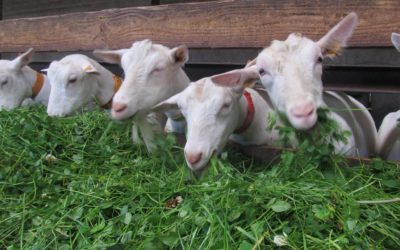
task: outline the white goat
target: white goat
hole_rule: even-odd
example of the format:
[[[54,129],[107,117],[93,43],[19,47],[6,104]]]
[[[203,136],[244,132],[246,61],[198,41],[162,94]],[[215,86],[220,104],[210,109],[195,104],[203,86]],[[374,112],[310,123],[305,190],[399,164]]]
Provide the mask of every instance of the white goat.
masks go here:
[[[357,24],[357,15],[354,13],[350,13],[317,42],[315,42],[299,34],[295,33],[289,35],[286,41],[273,41],[271,45],[263,50],[253,62],[257,67],[262,84],[266,89],[277,111],[285,115],[292,126],[297,129],[302,130],[307,130],[312,128],[317,122],[317,109],[321,107],[327,106],[323,99],[322,72],[322,61],[325,56],[332,57],[337,55],[350,37]],[[362,124],[361,126],[369,126],[368,134],[359,136],[355,136],[353,130],[355,126],[350,125],[360,121],[349,121],[345,119],[346,115],[340,114],[343,112],[330,112],[329,114],[339,125],[342,129],[353,133],[350,137],[345,145],[341,143],[336,146],[336,151],[348,155],[367,156],[374,152],[376,137],[376,129],[369,112],[365,112],[358,114],[354,111],[347,109],[348,112],[352,112],[351,120],[358,116],[363,116],[363,121],[368,121],[370,124]],[[346,98],[348,102],[346,107],[363,107],[362,104],[351,98]],[[343,106],[342,101],[337,100],[333,97],[330,108],[336,108],[335,105]],[[372,144],[366,146],[362,142]],[[366,136],[371,138],[363,138]]]
[[[258,79],[258,74],[254,66],[248,68],[232,71],[222,74],[204,78],[198,81],[193,83],[183,91],[156,106],[154,109],[163,111],[179,108],[186,119],[187,123],[187,139],[184,151],[187,164],[193,171],[200,171],[205,167],[212,155],[217,154],[221,151],[226,144],[229,138],[238,143],[244,145],[251,145],[270,144],[278,139],[278,135],[276,131],[267,131],[267,113],[272,111],[272,107],[253,89],[245,88],[246,82]]]
[[[132,47],[128,49],[105,51],[95,50],[93,55],[110,63],[120,63],[125,73],[125,78],[120,89],[114,96],[112,107],[112,118],[118,120],[124,120],[133,117],[134,121],[134,125],[132,129],[132,135],[134,143],[139,142],[139,132],[147,148],[150,152],[155,149],[154,138],[155,134],[159,134],[163,131],[166,120],[164,114],[157,112],[150,112],[153,106],[181,91],[187,87],[190,81],[182,69],[182,67],[188,59],[188,51],[185,46],[181,46],[171,49],[159,44],[154,44],[149,40],[145,40],[133,43]],[[182,132],[184,121],[170,120],[170,124],[174,132]],[[170,112],[167,117],[177,118],[176,112]]]
[[[64,116],[69,115],[80,108],[92,105],[96,102],[107,109],[107,103],[110,109],[112,99],[114,94],[118,89],[121,84],[121,80],[95,61],[84,55],[78,54],[73,54],[65,57],[59,61],[53,61],[46,70],[51,86],[51,90],[47,112],[49,116]]]
[[[34,52],[32,48],[11,61],[9,60],[0,60],[0,109],[10,110],[25,104],[29,104],[32,102],[47,105],[50,91],[50,86],[46,76],[40,73],[35,71],[28,66],[27,66],[31,59]]]
[[[400,109],[399,111],[390,113],[384,118],[378,132],[377,151],[380,156],[385,159],[390,160],[395,160],[400,161]],[[392,33],[391,40],[396,48],[400,53],[400,34]]]

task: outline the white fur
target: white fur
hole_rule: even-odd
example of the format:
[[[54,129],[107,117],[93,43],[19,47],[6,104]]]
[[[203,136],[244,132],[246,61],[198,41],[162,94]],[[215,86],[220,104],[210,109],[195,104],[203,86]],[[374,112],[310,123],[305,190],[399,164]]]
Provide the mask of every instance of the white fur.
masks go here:
[[[47,74],[51,85],[51,89],[50,98],[47,110],[48,116],[64,116],[69,115],[79,109],[90,105],[94,106],[94,101],[98,102],[101,105],[108,103],[111,99],[114,93],[114,85],[113,74],[95,61],[84,55],[78,54],[73,54],[65,57],[59,61],[53,61],[47,70]]]
[[[187,87],[190,81],[184,72],[181,68],[188,58],[187,48],[182,46],[171,49],[159,44],[155,44],[148,40],[133,43],[132,48],[112,51],[95,51],[94,55],[110,63],[120,63],[125,73],[125,78],[120,89],[115,95],[113,101],[112,118],[118,120],[122,120],[133,117],[134,121],[133,136],[134,143],[138,143],[139,133],[144,141],[149,151],[154,150],[154,135],[162,132],[166,121],[158,114],[153,114],[149,115],[151,108],[158,103],[181,91]],[[183,132],[175,130],[183,126],[179,126],[180,122],[175,127],[175,122],[171,120],[172,129],[177,132]],[[122,106],[127,107],[120,112],[117,108]]]
[[[399,111],[390,113],[384,118],[380,127],[378,133],[377,149],[378,155],[387,160],[395,160],[400,161],[400,109]]]
[[[187,139],[184,151],[188,166],[193,170],[198,171],[204,168],[213,154],[220,152],[226,144],[229,139],[243,145],[253,145],[270,144],[278,138],[276,131],[272,132],[267,131],[267,114],[272,111],[272,107],[253,89],[245,89],[251,94],[255,110],[254,118],[250,125],[243,133],[235,134],[234,131],[243,125],[248,111],[248,105],[246,99],[243,95],[243,85],[246,78],[238,79],[227,79],[233,83],[216,83],[220,76],[218,78],[208,77],[193,83],[183,91],[156,106],[155,109],[160,110],[165,110],[179,108],[186,119],[187,123]],[[242,69],[229,72],[221,75],[223,77],[229,77],[229,75],[238,73],[243,75],[243,71],[250,69]],[[201,155],[196,162],[191,162],[190,157]],[[253,73],[258,77],[256,71]]]
[[[323,99],[323,87],[321,78],[322,74],[322,58],[327,56],[332,57],[339,53],[340,47],[344,46],[351,35],[357,23],[357,14],[351,13],[335,26],[324,36],[317,43],[299,34],[293,33],[284,41],[273,41],[271,45],[263,50],[256,59],[255,63],[260,74],[260,78],[263,85],[266,89],[276,109],[283,114],[285,114],[293,127],[300,130],[307,130],[313,127],[317,121],[317,109],[323,107],[327,107]],[[356,141],[353,134],[349,139],[349,145],[337,145],[337,152],[342,152],[348,155],[358,155]],[[347,121],[340,115],[333,113],[331,115],[343,129],[352,132],[352,128],[348,123],[353,121]],[[374,152],[367,150],[361,156],[366,156]],[[365,119],[371,121],[373,119]]]
[[[400,34],[396,33],[392,33],[391,38],[391,40],[396,49],[400,52]]]
[[[29,105],[33,103],[39,103],[47,105],[50,91],[50,86],[46,76],[44,76],[44,80],[42,88],[36,97],[32,98],[32,88],[36,82],[37,72],[32,69],[27,65],[30,61],[33,54],[33,49],[31,49],[11,61],[9,60],[0,60],[0,109],[10,110],[23,105]]]

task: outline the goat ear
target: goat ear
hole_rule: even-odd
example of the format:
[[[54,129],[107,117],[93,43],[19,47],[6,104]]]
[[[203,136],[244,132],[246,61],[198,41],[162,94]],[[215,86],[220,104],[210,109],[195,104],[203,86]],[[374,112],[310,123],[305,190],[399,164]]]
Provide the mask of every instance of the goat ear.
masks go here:
[[[50,64],[48,68],[42,69],[40,71],[48,73],[51,68],[55,69],[53,68],[58,67],[59,61],[55,61],[57,60],[54,61],[53,60]]]
[[[185,45],[182,45],[172,49],[172,57],[175,63],[182,65],[186,63],[187,62],[189,58],[188,49]]]
[[[256,59],[258,58],[256,58],[252,60],[248,60],[245,66],[245,68],[247,68],[251,66],[256,65]]]
[[[96,69],[92,63],[88,61],[89,62],[84,62],[86,63],[82,65],[82,70],[86,73],[100,74],[99,73],[97,69]]]
[[[13,68],[16,70],[20,70],[21,69],[25,66],[28,65],[31,60],[33,56],[34,52],[33,48],[30,48],[25,52],[17,57],[12,61]]]
[[[104,60],[104,62],[115,64],[121,64],[121,59],[123,55],[124,54],[129,50],[127,49],[121,49],[119,50],[95,50],[93,51],[93,55],[97,58],[101,60]]]
[[[225,87],[229,87],[240,90],[241,91],[246,87],[248,87],[255,83],[259,78],[259,76],[255,65],[242,69],[236,70],[213,76],[210,78],[213,83],[219,86]]]
[[[396,33],[392,33],[391,36],[391,40],[396,49],[400,52],[400,34]]]
[[[226,87],[236,87],[240,86],[240,82],[241,76],[240,70],[234,70],[232,71],[220,74],[213,76],[210,78],[213,83],[219,86]]]
[[[317,42],[321,49],[323,56],[334,57],[340,53],[342,47],[344,47],[351,36],[358,22],[358,18],[356,13],[352,12],[337,24],[325,35]]]
[[[179,97],[180,93],[177,94],[162,102],[156,105],[152,108],[152,111],[161,112],[166,112],[172,110],[178,110],[179,108],[177,104],[177,101]]]

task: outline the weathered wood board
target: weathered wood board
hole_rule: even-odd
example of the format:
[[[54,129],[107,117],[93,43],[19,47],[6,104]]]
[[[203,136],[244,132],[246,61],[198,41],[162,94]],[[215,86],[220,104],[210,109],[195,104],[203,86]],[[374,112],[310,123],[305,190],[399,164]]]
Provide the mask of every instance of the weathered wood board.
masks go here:
[[[398,0],[355,0],[351,1],[321,0],[300,2],[292,0],[266,1],[262,0],[227,0],[209,2],[175,4],[155,6],[112,9],[95,12],[86,12],[47,17],[7,20],[0,21],[0,52],[18,52],[32,46],[38,51],[68,51],[91,50],[95,48],[115,48],[128,47],[133,41],[148,38],[166,45],[173,46],[180,44],[185,44],[192,48],[260,48],[266,46],[274,39],[285,39],[290,32],[300,32],[314,39],[321,37],[327,30],[339,21],[341,17],[352,11],[358,13],[360,20],[359,26],[350,41],[348,46],[359,47],[390,47],[390,33],[400,28],[400,5]]]
[[[153,5],[158,4],[165,5],[163,4],[168,4],[185,3],[189,3],[202,2],[213,1],[217,1],[215,0],[155,0],[153,3]]]
[[[91,11],[97,11],[112,8],[121,8],[139,6],[149,6],[153,2],[150,0],[91,0],[84,1],[80,0],[8,0],[3,0],[3,19],[9,19],[29,17],[47,16],[65,14],[74,12]]]

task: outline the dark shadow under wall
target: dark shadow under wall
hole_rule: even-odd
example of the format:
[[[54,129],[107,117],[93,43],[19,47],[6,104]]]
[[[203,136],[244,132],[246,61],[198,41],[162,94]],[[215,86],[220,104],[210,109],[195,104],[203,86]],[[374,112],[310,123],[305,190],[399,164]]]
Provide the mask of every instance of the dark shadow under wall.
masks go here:
[[[388,113],[393,112],[400,110],[400,94],[392,94],[374,93],[372,96],[371,106],[371,110],[370,111],[376,123],[378,129],[383,119]]]

